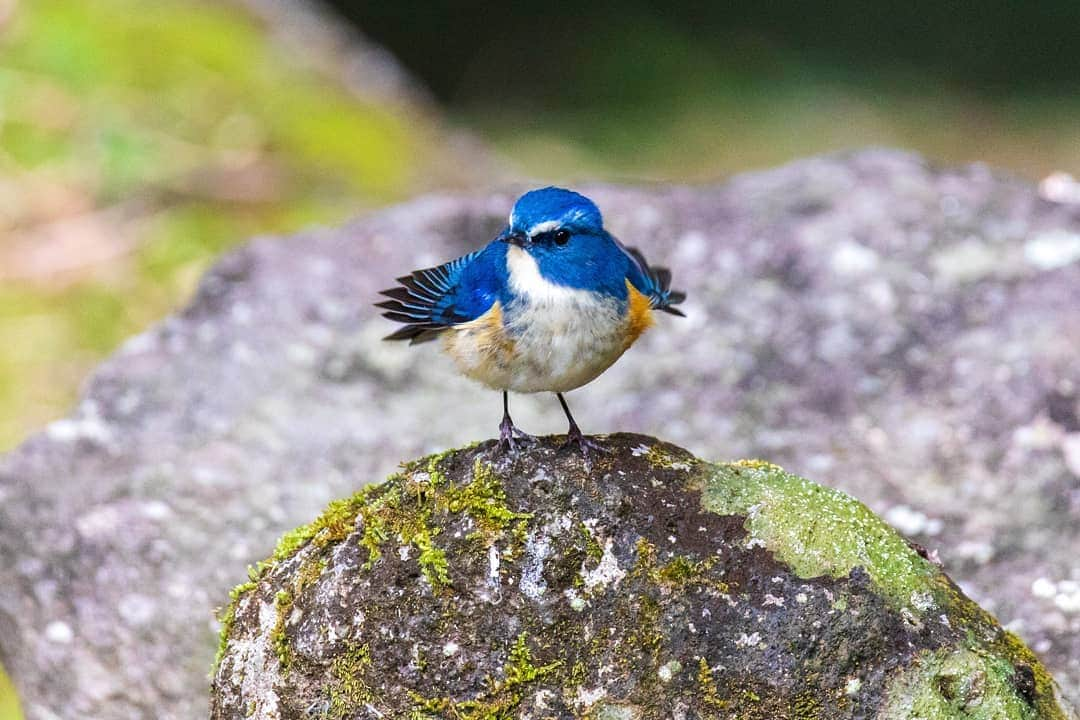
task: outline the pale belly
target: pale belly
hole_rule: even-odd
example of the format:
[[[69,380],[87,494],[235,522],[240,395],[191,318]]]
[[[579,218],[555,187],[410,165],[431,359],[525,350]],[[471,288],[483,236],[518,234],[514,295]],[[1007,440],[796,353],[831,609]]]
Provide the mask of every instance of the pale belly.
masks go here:
[[[625,305],[613,300],[603,301],[582,294],[544,303],[522,303],[506,311],[497,305],[484,316],[474,321],[451,329],[444,334],[444,346],[462,373],[495,389],[527,393],[546,391],[565,392],[581,386],[593,380],[614,363],[640,334],[640,318],[635,319]]]

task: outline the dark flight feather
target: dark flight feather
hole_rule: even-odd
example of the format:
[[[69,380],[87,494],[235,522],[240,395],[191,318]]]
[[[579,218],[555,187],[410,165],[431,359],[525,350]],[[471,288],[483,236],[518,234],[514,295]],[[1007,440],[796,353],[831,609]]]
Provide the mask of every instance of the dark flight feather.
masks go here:
[[[416,271],[396,279],[400,285],[379,292],[390,299],[374,304],[385,311],[382,316],[406,325],[383,339],[387,340],[407,340],[414,344],[434,339],[440,332],[454,325],[473,319],[454,305],[460,273],[479,253],[471,253],[439,266]]]
[[[649,286],[649,295],[653,308],[677,316],[686,317],[682,311],[674,306],[683,302],[686,298],[686,292],[671,289],[672,273],[667,267],[651,267],[641,252],[635,247],[622,246],[638,265]]]

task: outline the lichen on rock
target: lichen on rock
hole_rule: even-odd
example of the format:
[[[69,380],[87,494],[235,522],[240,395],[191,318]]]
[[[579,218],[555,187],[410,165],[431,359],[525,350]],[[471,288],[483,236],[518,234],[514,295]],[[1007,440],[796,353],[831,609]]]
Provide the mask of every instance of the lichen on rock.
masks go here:
[[[388,480],[332,505],[321,518],[284,538],[277,551],[232,598],[213,684],[212,718],[582,718],[882,718],[1069,718],[1052,680],[1028,649],[961,593],[938,567],[854,499],[760,462],[706,463],[673,446],[640,436],[614,434],[603,441],[613,450],[587,472],[579,458],[544,439],[511,458],[493,456],[491,442],[410,463]]]
[[[917,555],[904,539],[860,502],[848,495],[787,473],[777,466],[763,461],[745,460],[711,467],[703,488],[703,504],[709,511],[724,515],[746,515],[750,543],[760,542],[800,577],[847,577],[856,567],[866,572],[881,594],[897,606],[922,613],[933,609],[938,595],[947,589],[947,582],[938,569]]]

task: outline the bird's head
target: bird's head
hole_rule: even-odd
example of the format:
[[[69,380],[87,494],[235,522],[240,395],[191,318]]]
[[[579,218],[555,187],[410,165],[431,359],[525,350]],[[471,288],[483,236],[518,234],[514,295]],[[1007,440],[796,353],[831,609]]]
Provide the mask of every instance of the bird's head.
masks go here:
[[[498,238],[528,254],[535,262],[541,274],[550,281],[573,287],[594,289],[595,284],[604,280],[597,274],[605,271],[609,259],[619,252],[614,240],[604,229],[600,211],[592,201],[579,193],[556,187],[546,187],[525,193],[516,202],[510,214],[508,226]],[[615,284],[621,288],[619,279]]]
[[[507,232],[508,239],[516,244],[543,243],[549,239],[555,240],[555,235],[598,234],[603,232],[601,212],[593,202],[579,193],[556,187],[546,187],[525,193],[516,202],[510,214]]]

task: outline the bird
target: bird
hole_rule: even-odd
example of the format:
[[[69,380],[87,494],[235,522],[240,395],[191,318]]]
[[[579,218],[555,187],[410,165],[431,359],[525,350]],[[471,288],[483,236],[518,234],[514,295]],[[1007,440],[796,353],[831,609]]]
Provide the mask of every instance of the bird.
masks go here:
[[[509,411],[509,393],[555,393],[569,423],[565,447],[577,446],[583,455],[605,449],[581,433],[563,394],[587,384],[609,368],[654,322],[655,310],[682,317],[686,315],[676,306],[685,300],[686,293],[671,289],[671,273],[667,268],[650,266],[640,251],[622,244],[604,228],[602,215],[594,201],[572,190],[551,186],[528,191],[514,202],[506,227],[485,247],[438,266],[414,271],[396,279],[397,285],[379,293],[389,299],[376,303],[386,318],[404,325],[383,339],[417,344],[438,338],[462,374],[502,393],[503,413],[497,450],[516,451],[518,443],[536,440],[515,426]]]

